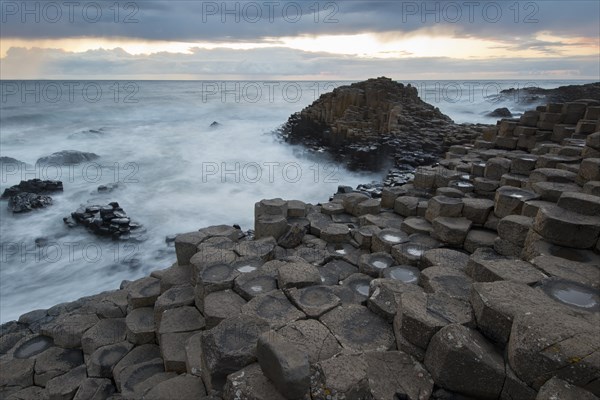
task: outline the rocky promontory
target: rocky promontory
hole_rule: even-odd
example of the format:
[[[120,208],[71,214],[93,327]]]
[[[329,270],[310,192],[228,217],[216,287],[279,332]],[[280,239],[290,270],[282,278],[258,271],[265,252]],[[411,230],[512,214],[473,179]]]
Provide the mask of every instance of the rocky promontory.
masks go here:
[[[572,102],[581,99],[600,99],[600,82],[579,85],[573,85],[561,86],[557,88],[545,89],[538,87],[525,87],[520,89],[516,88],[505,89],[500,92],[500,96],[512,97],[524,102],[535,103],[533,102],[559,103]]]
[[[122,283],[120,289],[29,313],[0,327],[0,397],[10,399],[257,399],[272,400],[295,399],[457,400],[492,399],[508,400],[597,399],[600,394],[600,105],[593,101],[551,103],[528,112],[518,119],[503,119],[472,142],[451,146],[437,167],[418,167],[413,182],[384,189],[380,199],[354,192],[336,194],[330,201],[314,205],[295,200],[265,199],[255,204],[255,235],[251,240],[236,227],[218,225],[183,234],[175,238],[176,263],[141,279]]]
[[[298,113],[292,115],[281,131],[288,142],[301,144],[314,148],[325,148],[339,160],[347,162],[351,168],[370,169],[380,169],[387,166],[407,170],[417,166],[431,164],[451,145],[470,142],[481,133],[482,126],[476,125],[456,124],[438,109],[420,99],[416,87],[399,83],[385,77],[382,77],[335,88],[332,92],[324,94],[312,104]]]

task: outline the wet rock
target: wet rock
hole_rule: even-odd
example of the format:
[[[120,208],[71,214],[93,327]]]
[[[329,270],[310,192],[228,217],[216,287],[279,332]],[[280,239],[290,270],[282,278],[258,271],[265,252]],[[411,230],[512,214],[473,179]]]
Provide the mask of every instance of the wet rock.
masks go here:
[[[310,367],[308,358],[303,347],[294,344],[288,341],[282,336],[273,331],[268,331],[259,336],[257,344],[257,359],[262,371],[273,383],[276,388],[289,399],[299,399],[309,392],[310,384]]]
[[[341,260],[334,260],[327,263],[321,267],[319,267],[319,272],[321,276],[321,282],[326,285],[335,285],[337,284],[351,275],[358,272],[358,268],[355,266],[345,261]]]
[[[383,229],[372,238],[371,252],[383,252],[390,253],[392,246],[394,246],[408,241],[408,235],[404,232],[398,229],[389,228],[387,229]]]
[[[335,293],[342,301],[342,303],[350,302],[360,304],[365,303],[369,294],[369,287],[372,277],[361,273],[356,273],[349,276],[339,283],[344,289],[348,289],[349,291],[348,295],[343,295],[339,292],[337,287],[332,287]]]
[[[9,198],[8,206],[9,210],[15,213],[19,213],[28,212],[40,208],[44,208],[52,204],[52,198],[49,196],[36,194],[32,193],[19,193]]]
[[[91,232],[99,236],[105,236],[110,237],[114,240],[130,240],[141,241],[145,240],[145,229],[138,223],[131,220],[117,202],[112,202],[107,205],[103,206],[98,205],[82,206],[74,212],[72,212],[70,217],[63,218],[63,220],[70,228],[79,224],[85,227]]]
[[[36,162],[36,164],[43,165],[56,165],[60,166],[65,165],[73,165],[85,162],[93,161],[99,158],[99,156],[93,153],[88,152],[84,152],[73,150],[63,150],[65,151],[55,152],[50,155],[39,158]]]
[[[294,321],[288,324],[277,332],[288,341],[304,348],[308,357],[310,363],[313,364],[319,361],[329,359],[342,350],[342,348],[338,342],[328,329],[324,325],[317,321],[312,319]]]
[[[114,366],[133,348],[133,344],[125,341],[122,342],[101,347],[94,351],[89,357],[86,362],[88,376],[102,378],[112,378],[112,371]]]
[[[584,311],[596,312],[600,311],[600,291],[584,284],[553,277],[542,280],[537,287],[543,291],[551,298],[570,307]]]
[[[360,272],[371,276],[376,278],[381,276],[382,272],[396,264],[396,262],[393,257],[389,254],[384,252],[374,252],[376,253],[366,254],[360,257],[358,264]]]
[[[328,311],[339,305],[341,301],[328,286],[310,286],[302,289],[291,288],[286,293],[292,302],[310,318],[317,318]]]
[[[508,118],[512,117],[512,114],[508,108],[504,107],[500,108],[498,108],[487,114],[486,115],[490,117],[494,117],[501,118],[508,117]]]
[[[271,292],[257,296],[251,300],[242,307],[242,314],[256,318],[268,322],[273,329],[278,329],[288,323],[305,317],[305,314],[292,305],[285,295],[281,290],[275,290]]]
[[[394,335],[392,330],[388,323],[383,319],[371,312],[365,307],[357,305],[342,305],[323,315],[320,320],[334,335],[342,345],[346,349],[353,351],[364,351],[369,350],[386,351],[392,348],[394,344]]]
[[[277,275],[274,273],[261,270],[256,270],[239,276],[235,279],[234,286],[234,291],[246,300],[250,300],[257,296],[271,291],[277,289]]]
[[[425,365],[437,384],[449,390],[480,399],[497,399],[501,393],[505,378],[504,360],[494,347],[477,331],[458,324],[452,324],[441,329],[432,339],[425,356]]]
[[[259,335],[269,330],[269,325],[263,320],[244,315],[240,315],[223,321],[216,327],[208,331],[202,333],[201,349],[202,369],[202,378],[208,390],[221,390],[225,384],[227,376],[256,361],[256,345]]]
[[[37,179],[26,180],[28,181],[22,181],[17,185],[12,186],[4,190],[1,197],[3,200],[22,193],[46,194],[63,191],[63,184],[61,181],[53,180],[42,180],[35,178]]]

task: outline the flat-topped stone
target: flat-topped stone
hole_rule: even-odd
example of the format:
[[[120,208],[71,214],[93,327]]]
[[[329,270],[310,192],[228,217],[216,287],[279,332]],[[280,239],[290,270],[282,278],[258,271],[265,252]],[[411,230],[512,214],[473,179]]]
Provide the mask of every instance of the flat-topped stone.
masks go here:
[[[581,187],[576,184],[572,183],[541,182],[535,182],[532,186],[533,191],[538,194],[540,199],[546,201],[556,203],[564,192],[579,192],[582,190]]]
[[[457,250],[442,248],[425,251],[420,266],[421,270],[433,266],[441,266],[445,268],[452,268],[460,270],[464,270],[466,268],[469,261],[469,254]]]
[[[558,206],[549,206],[540,208],[534,222],[533,228],[548,241],[557,245],[578,248],[582,249],[591,248],[595,246],[600,235],[600,216],[590,216],[566,210]]]
[[[306,317],[305,314],[296,308],[287,298],[281,290],[275,290],[271,292],[257,296],[242,306],[242,315],[249,316],[268,322],[273,329],[278,329],[290,322]]]
[[[462,299],[468,299],[471,292],[472,279],[459,269],[442,267],[438,266],[433,266],[422,270],[419,276],[419,284],[427,293],[443,293],[451,298]]]
[[[380,276],[385,269],[390,267],[396,264],[395,260],[389,253],[383,252],[377,252],[363,255],[359,258],[358,264],[359,272],[369,275],[376,278]]]
[[[398,229],[388,228],[380,231],[380,232],[373,236],[372,240],[371,251],[374,252],[383,252],[390,253],[392,246],[408,241],[408,234]]]
[[[558,200],[558,206],[564,209],[586,215],[595,216],[600,215],[600,197],[591,194],[581,193],[577,191],[575,192],[563,192]]]
[[[191,258],[197,251],[197,246],[203,241],[209,237],[206,233],[196,231],[182,234],[176,236],[175,241],[175,248],[177,260],[178,265],[184,265],[189,264]]]
[[[102,378],[112,378],[113,367],[132,349],[134,345],[128,341],[124,341],[119,343],[103,346],[94,351],[88,358],[86,362],[88,376]]]
[[[319,361],[331,358],[342,350],[341,346],[329,330],[319,321],[312,319],[294,321],[288,324],[279,330],[278,333],[292,343],[304,347],[308,357],[309,362],[313,364]]]
[[[308,286],[320,284],[321,282],[321,277],[317,268],[313,265],[306,262],[290,262],[285,264],[278,269],[278,275],[277,280],[279,288],[284,289],[295,287],[296,288],[300,288]]]
[[[509,186],[503,186],[498,189],[495,194],[495,200],[494,213],[497,217],[502,218],[512,214],[521,214],[523,204],[528,201],[537,199],[538,195],[533,192]]]
[[[51,379],[61,375],[84,363],[83,353],[77,349],[65,349],[57,347],[52,347],[40,354],[33,360],[26,360],[31,362],[31,367],[35,362],[33,381],[36,386],[45,386]],[[3,368],[3,373],[12,370]]]
[[[401,329],[395,331],[396,335],[401,335],[411,343],[416,346],[426,350],[430,341],[436,332],[446,325],[455,323],[469,326],[473,326],[474,320],[470,304],[464,300],[450,297],[443,293],[425,293],[417,291],[411,291],[402,294],[400,300],[398,311],[394,320],[394,326]]]
[[[126,327],[124,318],[114,318],[110,319],[105,319],[101,320],[95,325],[84,333],[81,340],[83,350],[85,354],[91,354],[100,347],[124,341],[126,338]]]
[[[457,246],[461,246],[463,243],[471,227],[472,223],[471,221],[465,218],[441,217],[437,217],[433,222],[433,231],[432,236],[441,241],[450,245]]]
[[[600,288],[600,267],[597,265],[593,265],[570,260],[564,258],[548,255],[541,255],[531,260],[531,263],[537,268],[549,276],[553,276],[567,280],[578,282],[582,284],[589,285],[596,288]]]
[[[363,306],[357,305],[342,305],[323,315],[320,320],[334,335],[345,349],[353,351],[364,351],[368,350],[385,351],[390,350],[394,344],[394,335],[392,329],[386,321],[373,313]]]
[[[234,282],[234,291],[246,300],[250,300],[257,296],[271,291],[277,288],[277,276],[276,272],[269,272],[261,269],[251,272],[242,274],[237,277]]]
[[[310,318],[317,318],[326,312],[341,304],[341,300],[334,294],[330,287],[326,286],[312,286],[301,289],[291,288],[286,293],[292,302]]]
[[[502,280],[509,280],[524,283],[530,285],[534,284],[546,277],[542,272],[527,262],[517,259],[513,259],[499,255],[494,250],[481,248],[475,251],[470,258],[469,263],[465,272],[476,282],[490,282]]]
[[[79,314],[75,312],[60,315],[55,319],[41,327],[41,333],[48,336],[52,337],[56,345],[65,348],[77,348],[81,347],[81,340],[85,332],[99,322],[99,318],[94,314]]]
[[[462,199],[445,196],[435,196],[429,200],[429,201],[425,217],[431,223],[435,218],[440,217],[457,217],[461,216],[463,205]]]
[[[224,319],[240,314],[242,306],[247,302],[235,292],[228,289],[227,290],[214,292],[209,294],[204,298],[203,307],[203,315],[205,319],[206,329],[210,329],[217,325]]]
[[[136,345],[150,343],[152,343],[156,341],[155,332],[156,328],[154,318],[154,310],[150,307],[145,307],[132,310],[125,319],[126,327],[126,332],[127,340]]]

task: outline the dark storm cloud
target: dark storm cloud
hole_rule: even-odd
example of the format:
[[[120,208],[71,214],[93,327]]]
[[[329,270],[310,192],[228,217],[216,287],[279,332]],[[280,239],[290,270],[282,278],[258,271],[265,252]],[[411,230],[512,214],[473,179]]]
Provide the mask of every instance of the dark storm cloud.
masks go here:
[[[596,37],[600,34],[598,24],[600,5],[595,1],[427,1],[245,1],[241,2],[203,1],[121,1],[116,9],[113,1],[28,1],[24,2],[1,0],[2,36],[24,38],[59,38],[89,36],[120,37],[157,40],[196,41],[258,41],[265,37],[292,36],[307,34],[348,34],[366,32],[394,32],[407,33],[426,28],[451,30],[458,36],[503,39],[513,39],[541,31],[547,31],[559,35]],[[59,19],[57,9],[61,14]]]

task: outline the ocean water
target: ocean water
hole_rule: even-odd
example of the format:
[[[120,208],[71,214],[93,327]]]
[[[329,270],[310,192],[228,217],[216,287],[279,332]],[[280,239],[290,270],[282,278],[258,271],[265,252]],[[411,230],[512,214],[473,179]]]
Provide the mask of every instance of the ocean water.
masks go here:
[[[213,224],[239,224],[244,230],[252,228],[254,203],[264,198],[293,198],[315,203],[327,200],[340,184],[353,186],[382,178],[386,171],[370,172],[350,171],[331,162],[326,154],[313,154],[300,147],[281,143],[273,132],[293,113],[312,103],[321,94],[348,82],[327,82],[91,81],[0,81],[0,155],[26,162],[27,166],[2,164],[0,190],[31,178],[63,180],[64,192],[51,195],[55,203],[48,208],[23,214],[11,214],[4,200],[0,205],[0,321],[13,320],[23,313],[98,292],[117,288],[122,280],[139,278],[154,270],[170,266],[175,260],[174,250],[165,241],[166,236],[194,230]],[[517,98],[498,98],[498,90],[532,85],[550,88],[582,81],[483,81],[479,82],[421,81],[412,83],[423,91],[422,97],[458,122],[494,123],[496,118],[485,117],[486,113],[498,107],[507,107],[517,114],[534,106]],[[116,200],[132,219],[146,228],[146,240],[138,243],[116,242],[94,236],[82,227],[68,228],[62,219],[84,204],[105,204]],[[74,150],[97,153],[97,160],[73,166],[38,167],[34,165],[38,158],[63,150]],[[118,183],[118,187],[110,193],[98,193],[97,186]]]

